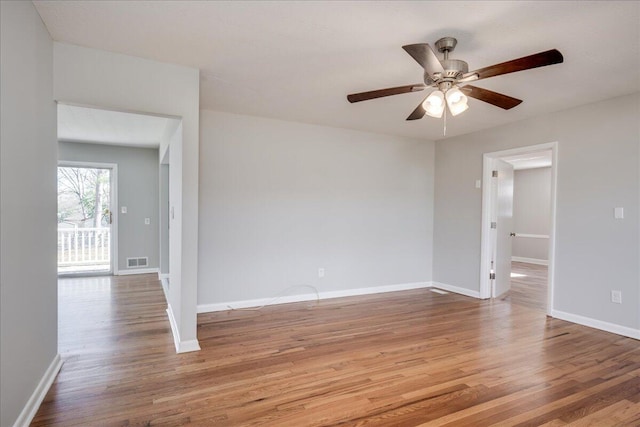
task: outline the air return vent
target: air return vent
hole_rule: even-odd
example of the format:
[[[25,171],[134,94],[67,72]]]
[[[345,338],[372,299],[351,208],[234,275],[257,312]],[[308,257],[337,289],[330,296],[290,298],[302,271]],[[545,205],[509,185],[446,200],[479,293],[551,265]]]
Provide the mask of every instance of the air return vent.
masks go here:
[[[134,268],[147,267],[148,265],[148,257],[138,257],[136,258],[127,258],[127,268]]]

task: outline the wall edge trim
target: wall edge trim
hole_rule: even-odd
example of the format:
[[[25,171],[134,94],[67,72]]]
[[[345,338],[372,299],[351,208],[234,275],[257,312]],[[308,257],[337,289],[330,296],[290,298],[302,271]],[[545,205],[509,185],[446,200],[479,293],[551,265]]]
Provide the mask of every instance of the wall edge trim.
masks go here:
[[[480,292],[452,285],[439,282],[433,281],[431,286],[433,287],[458,294],[478,299],[480,299]]]
[[[41,404],[54,381],[63,364],[60,354],[56,354],[46,371],[37,385],[34,391],[20,413],[13,425],[13,427],[24,427],[29,426],[36,414]]]
[[[284,296],[278,299],[275,303],[280,304],[328,299],[371,294],[401,291],[431,287],[431,281],[425,281],[423,282],[414,282],[402,284],[389,285],[334,291],[327,291],[310,294],[303,294]],[[258,299],[243,300],[228,302],[205,304],[199,304],[197,307],[197,312],[202,313],[240,309],[264,306],[274,302],[273,298],[262,298]]]
[[[200,342],[196,339],[192,340],[182,341],[179,344],[179,348],[177,349],[177,353],[185,353],[189,352],[200,351],[201,349],[199,343]]]
[[[179,331],[175,317],[172,309],[169,303],[166,310],[169,320],[174,341],[174,345],[177,353],[183,353],[197,351],[201,350],[199,343],[197,339],[191,340],[182,341],[180,337]]]
[[[177,353],[179,350],[180,336],[175,317],[172,308],[170,304],[167,304],[167,308],[166,310],[168,317],[171,329],[175,347]]]
[[[119,270],[116,275],[122,276],[123,275],[128,275],[147,274],[151,274],[156,273],[157,275],[159,271],[158,268],[146,268],[142,269]]]
[[[640,340],[640,329],[636,329],[616,324],[595,319],[579,315],[558,310],[551,310],[551,316],[558,319],[574,323],[608,332],[638,340]]]

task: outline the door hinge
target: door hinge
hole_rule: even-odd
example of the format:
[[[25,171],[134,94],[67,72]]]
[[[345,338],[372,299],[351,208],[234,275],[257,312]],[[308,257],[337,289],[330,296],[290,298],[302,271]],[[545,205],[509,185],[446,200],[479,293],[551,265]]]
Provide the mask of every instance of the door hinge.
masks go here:
[[[496,276],[495,278],[495,273],[490,273],[490,280],[495,280]]]
[[[498,176],[498,172],[497,170],[493,170],[492,172],[492,176],[493,178],[497,178]]]
[[[497,222],[491,222],[491,229],[497,229]]]

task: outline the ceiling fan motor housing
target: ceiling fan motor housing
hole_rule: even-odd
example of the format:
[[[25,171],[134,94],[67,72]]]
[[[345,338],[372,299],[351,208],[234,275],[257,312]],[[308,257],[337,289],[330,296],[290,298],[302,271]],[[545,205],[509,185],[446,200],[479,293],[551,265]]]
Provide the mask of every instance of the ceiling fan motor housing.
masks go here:
[[[443,78],[450,78],[455,79],[460,77],[464,74],[468,72],[468,65],[465,61],[454,59],[445,59],[441,61],[443,67],[445,71]]]
[[[446,59],[440,61],[444,69],[444,73],[441,75],[438,73],[432,77],[425,70],[424,77],[424,81],[427,86],[430,86],[434,84],[439,85],[440,83],[447,82],[452,83],[463,76],[464,74],[468,72],[468,65],[465,61],[454,59]]]
[[[439,83],[441,79],[451,80],[455,80],[462,77],[462,75],[468,72],[468,65],[465,61],[453,59],[449,59],[449,53],[453,51],[457,44],[457,39],[453,37],[444,37],[436,41],[435,45],[439,52],[444,54],[444,59],[440,61],[441,64],[445,71],[440,77],[436,76],[435,81]],[[429,79],[433,81],[435,79]]]

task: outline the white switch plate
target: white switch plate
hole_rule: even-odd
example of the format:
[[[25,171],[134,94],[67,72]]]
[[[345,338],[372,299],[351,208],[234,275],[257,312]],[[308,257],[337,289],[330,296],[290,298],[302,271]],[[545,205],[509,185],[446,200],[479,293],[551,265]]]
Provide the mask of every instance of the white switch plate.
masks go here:
[[[475,187],[476,189],[480,189],[481,187],[481,180],[476,180],[475,183]]]
[[[126,206],[122,206],[121,208],[121,212],[122,214],[126,214],[127,212],[127,208]]]
[[[612,290],[611,293],[611,302],[619,304],[623,303],[622,302],[622,295],[621,291],[617,290]]]
[[[325,269],[323,268],[319,268],[318,271],[318,276],[319,278],[323,278],[325,275]]]
[[[149,225],[150,223],[150,218],[145,218],[144,221],[145,225]]]
[[[624,217],[624,211],[623,207],[618,207],[614,208],[614,218],[617,219],[623,219]]]

